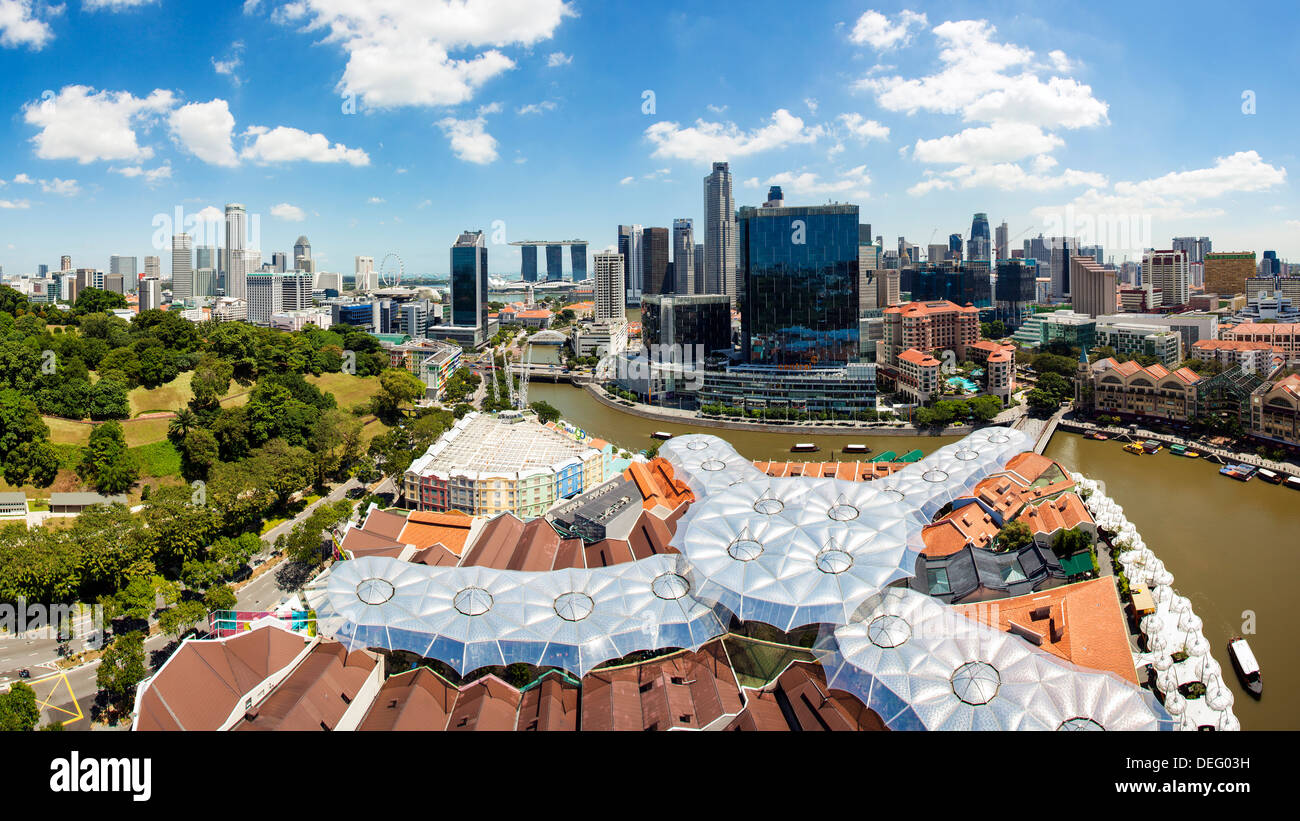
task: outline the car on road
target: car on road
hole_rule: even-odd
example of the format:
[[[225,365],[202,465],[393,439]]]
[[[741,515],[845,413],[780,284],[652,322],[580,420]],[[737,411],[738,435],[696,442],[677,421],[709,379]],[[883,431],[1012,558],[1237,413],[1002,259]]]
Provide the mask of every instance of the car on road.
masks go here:
[[[25,668],[18,671],[18,675],[20,679],[31,679],[31,672]]]

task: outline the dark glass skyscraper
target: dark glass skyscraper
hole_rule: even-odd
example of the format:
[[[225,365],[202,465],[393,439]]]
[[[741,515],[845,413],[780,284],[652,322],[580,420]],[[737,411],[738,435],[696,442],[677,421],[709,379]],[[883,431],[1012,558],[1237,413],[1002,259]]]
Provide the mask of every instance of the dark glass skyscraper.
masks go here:
[[[644,229],[642,237],[643,263],[643,295],[671,294],[672,283],[670,278],[669,267],[670,231],[665,227],[650,227]]]
[[[962,236],[959,234],[951,234],[949,237],[948,249],[954,259],[960,261],[962,257]]]
[[[587,244],[575,244],[570,246],[571,266],[571,277],[572,281],[576,282],[584,280],[588,278],[587,265]]]
[[[738,220],[738,289],[746,295],[742,303],[742,342],[744,359],[751,364],[792,368],[841,365],[857,357],[859,329],[858,271],[859,208],[851,204],[805,207],[741,208]]]
[[[971,236],[967,244],[967,262],[981,261],[986,263],[991,259],[992,243],[989,223],[986,213],[981,212],[975,214],[972,221]]]
[[[701,345],[706,356],[714,351],[731,349],[731,311],[729,298],[725,295],[677,295],[673,296],[646,296],[642,302],[642,339],[644,345],[674,345],[692,349],[691,357],[695,355],[694,345]]]
[[[948,300],[960,306],[971,304],[977,307],[992,307],[992,297],[989,271],[987,260],[984,264],[952,266],[924,265],[917,268],[904,268],[900,274],[900,290],[910,292],[912,301],[927,301]]]
[[[1027,314],[1032,310],[1030,306],[1036,300],[1036,266],[1027,265],[1023,259],[1008,259],[998,261],[995,294],[996,317],[1004,322],[1007,328],[1014,331],[1019,328]]]
[[[546,245],[546,252],[547,272],[546,281],[559,281],[563,279],[563,246],[559,245]]]
[[[486,331],[488,308],[488,264],[487,249],[482,231],[465,231],[460,235],[451,249],[451,289],[450,296],[452,312],[451,324],[463,327],[475,327]]]
[[[538,260],[537,245],[523,245],[521,248],[521,273],[523,281],[528,282],[537,282],[538,270],[537,264]]]

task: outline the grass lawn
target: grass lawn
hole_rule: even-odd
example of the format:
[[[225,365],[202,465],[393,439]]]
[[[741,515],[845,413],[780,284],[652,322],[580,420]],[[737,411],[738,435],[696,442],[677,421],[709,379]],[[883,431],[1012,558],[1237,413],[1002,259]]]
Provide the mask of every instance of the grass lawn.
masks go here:
[[[319,376],[307,375],[306,380],[316,386],[323,392],[334,394],[339,408],[346,410],[367,402],[381,389],[378,376],[361,377],[340,373],[330,373]]]
[[[87,444],[92,427],[91,425],[55,417],[43,416],[43,420],[50,429],[50,441],[57,445],[66,445],[83,446]]]
[[[268,520],[264,523],[259,535],[263,535],[275,527],[289,520],[286,518],[280,518]]]
[[[180,454],[170,442],[165,440],[142,446],[130,448],[130,453],[136,460],[141,478],[150,477],[162,477],[179,475],[181,464]]]
[[[373,439],[389,431],[391,427],[380,421],[375,416],[367,416],[362,418],[363,425],[362,432],[362,449],[367,448]]]
[[[193,371],[187,371],[180,374],[171,382],[152,389],[140,387],[129,390],[128,397],[131,417],[148,412],[173,411],[187,404],[193,396],[191,385]]]

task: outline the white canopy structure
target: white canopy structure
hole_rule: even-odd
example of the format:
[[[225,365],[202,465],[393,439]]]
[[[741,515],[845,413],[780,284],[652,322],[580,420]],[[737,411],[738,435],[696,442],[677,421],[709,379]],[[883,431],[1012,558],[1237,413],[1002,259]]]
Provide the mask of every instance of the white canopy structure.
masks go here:
[[[890,588],[868,602],[861,620],[834,630],[833,638],[819,642],[817,652],[826,671],[828,687],[850,691],[880,715],[890,729],[971,730],[1140,730],[1173,729],[1174,722],[1152,697],[1109,673],[1082,669],[1033,646],[1013,634],[1002,632],[966,617],[928,596],[906,589]]]

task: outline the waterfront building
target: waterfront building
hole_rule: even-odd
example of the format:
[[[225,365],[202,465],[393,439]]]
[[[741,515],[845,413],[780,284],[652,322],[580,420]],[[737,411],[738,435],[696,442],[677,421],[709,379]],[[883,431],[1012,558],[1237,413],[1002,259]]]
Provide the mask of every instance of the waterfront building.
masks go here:
[[[1185,422],[1198,416],[1198,386],[1205,378],[1188,368],[1182,368],[1172,371],[1160,364],[1144,367],[1132,360],[1122,363],[1108,357],[1091,365],[1094,409],[1100,413],[1116,413]]]
[[[1286,445],[1292,448],[1300,447],[1300,375],[1292,373],[1276,381],[1263,383],[1252,392],[1250,399],[1250,413],[1248,429],[1252,436]]]
[[[538,268],[537,264],[538,260],[538,245],[527,244],[520,247],[521,255],[521,278],[523,282],[529,283],[533,283],[537,282],[538,276]]]
[[[858,207],[853,205],[828,205],[824,206],[740,209],[738,220],[738,290],[744,294],[741,313],[743,360],[749,364],[779,367],[840,366],[858,357],[859,281],[858,253],[859,237]]]
[[[669,260],[671,241],[669,229],[662,227],[643,228],[641,239],[642,243],[642,296],[669,294],[673,293],[673,284],[669,274]]]
[[[1257,276],[1256,257],[1255,252],[1207,252],[1204,256],[1204,291],[1227,295],[1231,295],[1245,292],[1246,280]]]
[[[1203,311],[1187,311],[1182,313],[1172,314],[1138,313],[1115,313],[1096,317],[1098,323],[1119,323],[1129,325],[1144,325],[1156,331],[1172,330],[1178,332],[1182,338],[1182,345],[1184,352],[1189,351],[1197,341],[1220,338],[1220,317],[1216,314]]]
[[[731,352],[732,348],[732,327],[729,297],[721,295],[669,296],[647,296],[642,299],[642,340],[647,349],[657,344],[662,349],[688,350],[695,351],[699,345],[706,355],[719,351]]]
[[[1174,367],[1183,361],[1182,335],[1169,329],[1158,330],[1143,324],[1117,322],[1098,322],[1095,328],[1095,345],[1113,348],[1117,354],[1130,357],[1141,355],[1154,357],[1167,367]]]
[[[595,323],[579,325],[573,329],[572,342],[575,354],[579,357],[594,356],[616,356],[625,352],[628,346],[627,325],[626,321],[603,321]]]
[[[1071,258],[1072,308],[1077,313],[1095,317],[1099,315],[1112,314],[1117,311],[1117,291],[1116,270],[1104,268],[1094,257],[1078,255]]]
[[[893,358],[892,371],[897,391],[907,396],[917,404],[925,404],[940,389],[941,361],[928,354],[914,348],[908,348]]]
[[[968,347],[979,340],[979,310],[972,306],[961,306],[949,301],[915,302],[885,308],[884,348],[882,362],[887,368],[893,366],[904,351],[911,349],[926,353],[951,349],[957,361],[966,361]]]
[[[573,282],[585,281],[588,277],[588,268],[587,263],[588,247],[586,243],[574,242],[569,245],[570,251],[570,277]]]
[[[1090,350],[1096,343],[1096,331],[1099,320],[1083,315],[1064,310],[1030,315],[1012,338],[1023,345],[1036,348],[1054,341],[1061,340],[1084,351]]]
[[[736,216],[732,175],[727,162],[713,162],[710,174],[704,178],[705,268],[705,287],[707,293],[728,295],[733,308],[737,307],[738,295],[742,290],[738,255],[741,241]],[[767,210],[782,211],[782,207]]]
[[[981,340],[967,347],[968,360],[984,367],[983,389],[986,394],[997,396],[1005,405],[1009,403],[1015,388],[1015,344],[1003,344],[988,340]]]
[[[546,247],[546,282],[557,282],[563,280],[563,246],[560,244],[548,244]]]
[[[473,516],[494,516],[507,512],[525,520],[539,517],[558,502],[605,482],[608,467],[601,451],[579,443],[537,422],[534,415],[511,412],[490,415],[472,412],[462,418],[405,471],[402,496],[406,507],[423,511],[460,511]]]
[[[841,367],[788,370],[740,365],[720,370],[703,370],[697,396],[699,405],[719,404],[747,409],[785,408],[797,411],[817,413],[849,414],[876,407],[876,365],[871,363],[854,363]]]

